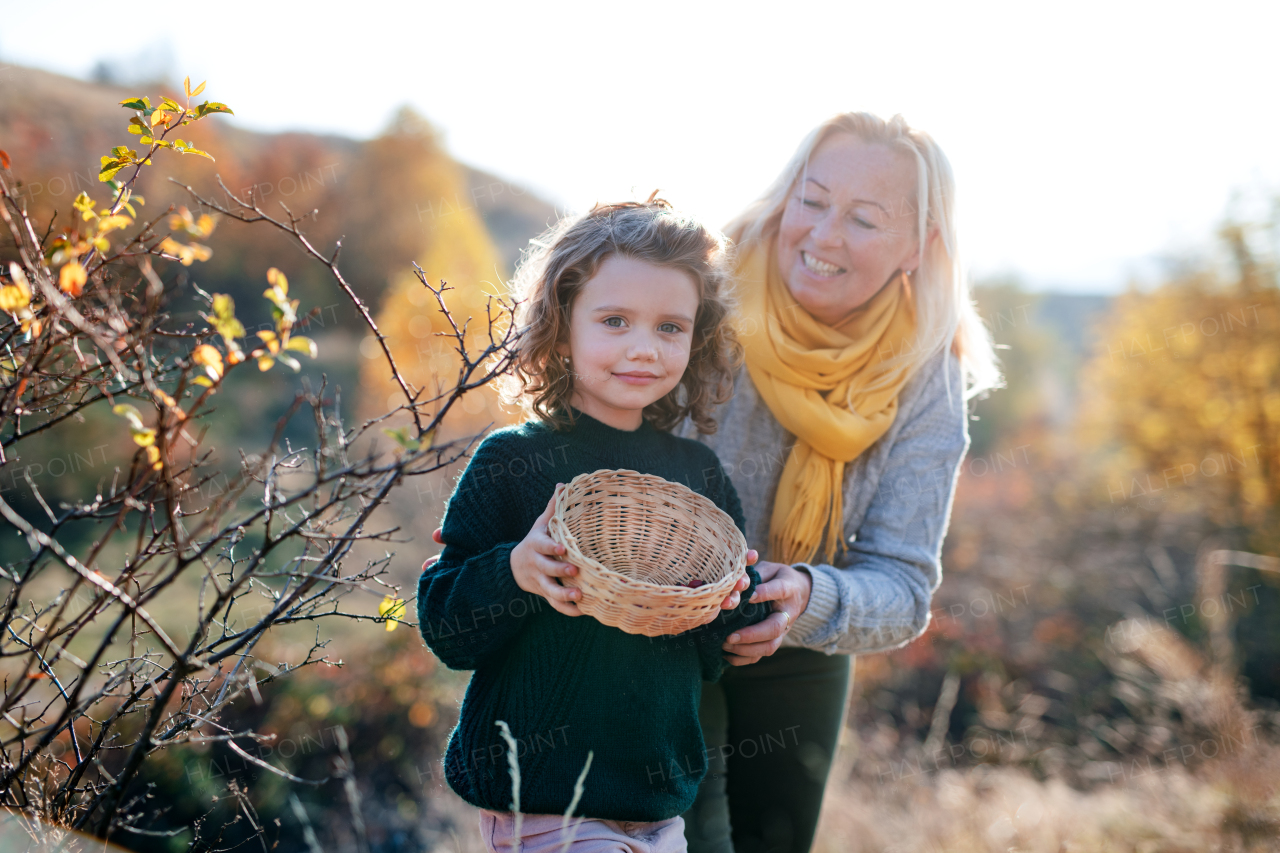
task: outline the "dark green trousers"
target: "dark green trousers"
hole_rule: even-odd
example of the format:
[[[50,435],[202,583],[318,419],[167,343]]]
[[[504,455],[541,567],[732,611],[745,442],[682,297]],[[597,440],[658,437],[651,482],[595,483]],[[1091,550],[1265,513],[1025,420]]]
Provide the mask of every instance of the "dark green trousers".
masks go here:
[[[849,655],[827,655],[805,649],[785,648],[751,666],[728,668],[719,683],[704,683],[699,715],[707,748],[708,769],[693,807],[683,815],[689,853],[808,853],[814,838],[824,790],[844,720],[851,671]]]

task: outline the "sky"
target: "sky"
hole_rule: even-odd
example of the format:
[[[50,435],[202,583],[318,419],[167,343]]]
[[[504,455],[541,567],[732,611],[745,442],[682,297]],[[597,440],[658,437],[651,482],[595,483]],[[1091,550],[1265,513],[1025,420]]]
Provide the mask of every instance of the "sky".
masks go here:
[[[91,38],[102,4],[62,0],[55,16],[39,4],[0,0],[0,85],[21,85],[3,66],[24,64],[85,78],[102,59],[124,68],[167,67],[175,79],[210,80],[205,96],[231,104],[241,126],[261,130],[309,130],[366,138],[378,134],[398,107],[407,103],[439,127],[453,156],[534,190],[568,211],[598,201],[647,196],[652,189],[719,225],[763,191],[813,125],[844,109],[902,115],[938,140],[957,173],[962,252],[974,276],[1013,275],[1038,291],[1114,292],[1157,275],[1164,259],[1209,251],[1215,227],[1232,208],[1280,192],[1280,115],[1275,58],[1279,3],[1014,3],[714,2],[652,0],[643,4],[431,2],[300,3],[229,0],[205,5],[145,8],[141,26],[116,26],[110,39]]]

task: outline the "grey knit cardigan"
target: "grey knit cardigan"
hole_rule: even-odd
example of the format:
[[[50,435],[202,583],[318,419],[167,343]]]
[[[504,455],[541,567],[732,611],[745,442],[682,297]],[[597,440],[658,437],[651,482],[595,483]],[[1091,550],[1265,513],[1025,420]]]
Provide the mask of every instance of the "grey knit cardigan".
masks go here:
[[[832,654],[873,652],[899,647],[923,633],[929,622],[931,596],[941,581],[940,551],[947,527],[959,466],[969,444],[963,380],[957,358],[947,351],[926,362],[900,391],[897,417],[889,430],[844,470],[843,545],[833,564],[796,564],[810,573],[813,582],[810,601],[782,643]],[[718,432],[700,437],[687,419],[676,432],[704,442],[715,451],[738,492],[745,516],[747,541],[766,559],[770,521],[781,473],[795,439],[777,421],[758,394],[744,367],[737,373],[733,398],[715,410]]]

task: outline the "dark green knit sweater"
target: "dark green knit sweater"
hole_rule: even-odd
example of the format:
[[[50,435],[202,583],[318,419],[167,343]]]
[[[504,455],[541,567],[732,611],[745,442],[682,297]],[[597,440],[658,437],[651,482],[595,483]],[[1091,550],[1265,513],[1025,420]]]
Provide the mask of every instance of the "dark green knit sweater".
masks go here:
[[[512,791],[505,745],[495,721],[507,721],[516,740],[521,774],[520,811],[532,814],[563,814],[590,749],[595,755],[576,814],[601,819],[654,822],[679,815],[690,807],[707,765],[698,712],[702,680],[717,680],[725,666],[720,646],[733,631],[764,619],[771,607],[747,602],[760,576],[750,568],[751,585],[738,608],[722,612],[712,623],[679,635],[651,638],[629,634],[586,615],[569,618],[515,584],[509,561],[512,549],[525,537],[559,483],[598,469],[630,469],[682,483],[712,500],[742,527],[740,500],[714,454],[703,445],[643,425],[632,433],[616,429],[578,412],[574,428],[558,432],[537,421],[493,432],[477,449],[450,499],[443,524],[444,550],[439,561],[421,575],[418,592],[419,625],[430,649],[451,669],[475,669],[445,755],[445,776],[454,791],[471,804],[496,811],[511,811]]]

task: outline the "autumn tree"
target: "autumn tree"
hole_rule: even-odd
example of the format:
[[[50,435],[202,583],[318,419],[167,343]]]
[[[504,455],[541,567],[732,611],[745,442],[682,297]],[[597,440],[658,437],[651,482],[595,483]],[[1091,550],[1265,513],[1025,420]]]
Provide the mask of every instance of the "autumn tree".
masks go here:
[[[1185,270],[1150,293],[1133,290],[1121,296],[1100,332],[1100,346],[1082,381],[1091,437],[1104,453],[1104,488],[1111,501],[1173,502],[1205,512],[1224,530],[1233,531],[1256,550],[1273,553],[1280,541],[1276,525],[1280,508],[1280,292],[1274,255],[1267,250],[1265,238],[1275,232],[1266,226],[1231,223],[1219,232],[1230,264]]]
[[[342,272],[339,246],[322,252],[305,230],[314,217],[227,187],[216,197],[187,189],[191,206],[147,211],[136,184],[145,167],[174,153],[214,159],[188,139],[188,126],[229,108],[196,98],[204,88],[185,82],[185,99],[133,97],[122,102],[137,149],[121,144],[102,157],[99,178],[106,193],[81,192],[68,216],[37,225],[0,151],[0,214],[6,239],[0,253],[0,473],[26,489],[0,498],[0,515],[11,530],[0,578],[5,631],[0,640],[0,803],[18,816],[33,841],[72,850],[71,829],[111,838],[139,832],[162,805],[132,785],[156,752],[189,743],[220,743],[270,772],[304,783],[252,754],[266,736],[222,723],[229,703],[326,656],[320,625],[335,619],[399,623],[406,611],[399,589],[384,579],[395,529],[380,529],[370,520],[398,486],[455,462],[475,437],[444,440],[438,427],[466,394],[485,385],[507,365],[510,341],[509,306],[497,299],[485,305],[496,329],[477,351],[459,330],[452,339],[457,363],[450,381],[430,385],[407,380],[365,301]],[[310,312],[291,291],[286,270],[272,267],[258,284],[272,320],[251,334],[230,295],[204,292],[180,273],[211,256],[205,241],[217,223],[233,220],[282,235],[295,252],[324,270],[333,292],[363,323],[395,400],[401,428],[387,432],[385,411],[353,427],[344,418],[340,392],[323,377],[304,376],[266,444],[227,455],[209,428],[215,403],[234,404],[234,383],[272,371],[299,370],[317,351],[317,343],[300,332]],[[83,448],[105,434],[132,450],[89,498],[50,503],[30,473],[40,442],[55,436],[59,446]],[[314,638],[289,660],[259,658],[266,636],[303,625]],[[450,330],[455,326],[442,288],[422,274],[416,281]],[[172,311],[178,298],[195,298],[202,310],[195,319]],[[357,837],[362,827],[354,784],[345,786]],[[381,556],[361,561],[355,548],[377,542]],[[336,761],[333,774],[351,780],[350,760]],[[362,592],[381,604],[362,608],[352,594]],[[217,491],[207,485],[230,469]]]

